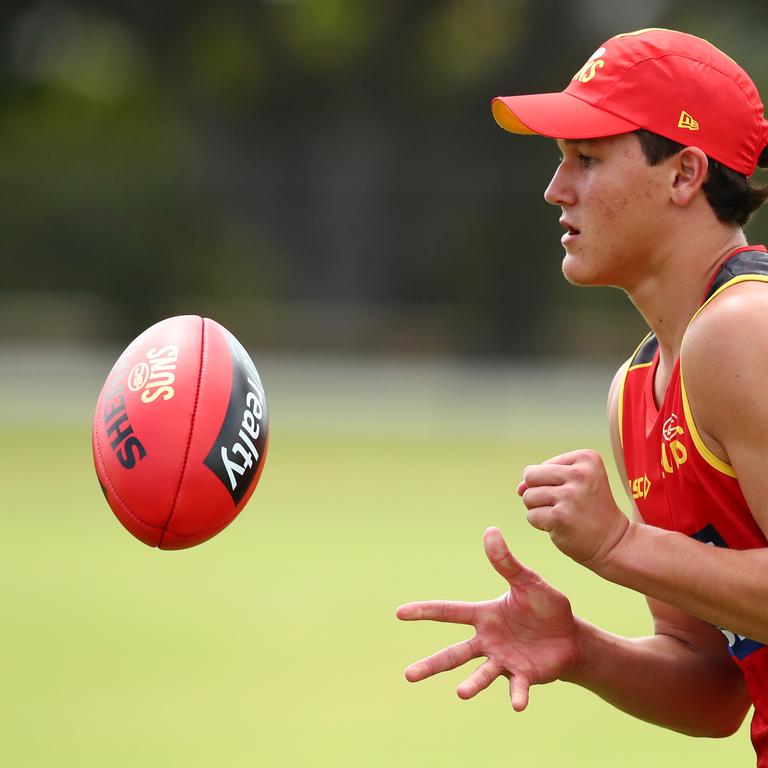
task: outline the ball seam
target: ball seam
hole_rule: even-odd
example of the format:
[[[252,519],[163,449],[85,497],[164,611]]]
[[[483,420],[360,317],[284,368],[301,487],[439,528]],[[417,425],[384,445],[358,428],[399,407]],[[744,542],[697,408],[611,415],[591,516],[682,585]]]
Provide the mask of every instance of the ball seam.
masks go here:
[[[213,524],[202,530],[189,534],[183,534],[171,533],[173,537],[179,539],[189,539],[201,536],[205,536],[212,531],[217,532],[222,530],[232,523],[242,510],[249,500],[259,482],[263,470],[269,443],[268,437],[261,455],[261,462],[250,487],[241,501],[228,516],[226,522],[222,525],[220,521]]]
[[[205,351],[205,319],[200,317],[201,324],[200,343],[200,357],[198,369],[198,377],[190,422],[188,438],[181,469],[180,477],[170,512],[167,519],[162,527],[162,531],[158,547],[162,548],[163,541],[173,518],[177,506],[180,493],[186,472],[192,441],[199,400]]]

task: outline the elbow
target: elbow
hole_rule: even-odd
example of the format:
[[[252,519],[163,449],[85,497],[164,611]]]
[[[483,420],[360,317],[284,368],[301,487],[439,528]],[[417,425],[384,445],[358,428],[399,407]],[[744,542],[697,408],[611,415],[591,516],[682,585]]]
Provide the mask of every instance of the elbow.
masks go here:
[[[710,738],[726,738],[735,734],[740,729],[749,708],[747,708],[734,714],[729,720],[723,719],[712,731],[709,735]]]
[[[731,727],[723,727],[720,725],[699,733],[691,734],[699,737],[717,739],[727,738],[735,734],[739,729],[740,723]]]
[[[710,736],[712,738],[724,738],[734,735],[740,728],[752,706],[752,701],[743,677],[739,670],[737,682],[731,689],[731,695],[724,698],[723,703],[719,711],[719,716]]]
[[[672,729],[687,736],[698,738],[705,738],[718,739],[727,738],[733,735],[739,730],[744,718],[734,718],[728,721],[724,720],[713,722],[704,722],[698,721],[694,723],[686,723],[679,727],[672,726]]]
[[[727,738],[737,733],[743,721],[743,717],[738,721],[727,725],[719,724],[706,732],[697,734],[699,736],[716,739]]]
[[[695,737],[718,739],[732,736],[739,730],[752,704],[740,672],[739,679],[733,680],[729,686],[720,686],[715,690],[711,690],[709,695],[701,697],[695,704],[689,700],[687,708],[682,701],[681,714],[685,711],[684,719],[679,722],[679,727],[673,729],[690,736]]]
[[[708,738],[726,738],[735,734],[740,729],[751,704],[744,705],[742,701],[727,708],[723,707],[716,711],[716,717],[708,718],[706,722],[699,722],[695,728],[688,731],[689,735]]]

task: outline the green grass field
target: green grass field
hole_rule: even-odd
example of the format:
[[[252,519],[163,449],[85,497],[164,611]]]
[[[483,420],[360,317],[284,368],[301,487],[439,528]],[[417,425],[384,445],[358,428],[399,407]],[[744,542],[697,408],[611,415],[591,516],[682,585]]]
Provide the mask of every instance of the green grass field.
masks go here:
[[[412,686],[401,672],[413,660],[467,636],[466,627],[398,623],[393,612],[402,601],[440,597],[481,600],[501,592],[503,584],[484,559],[480,537],[487,525],[500,525],[517,555],[570,596],[576,612],[613,631],[633,635],[648,632],[650,623],[641,597],[600,581],[556,552],[547,537],[528,527],[513,489],[523,466],[569,448],[587,446],[607,451],[602,423],[586,431],[568,402],[560,402],[560,425],[543,428],[536,418],[501,424],[494,434],[466,427],[436,431],[395,426],[329,430],[301,426],[278,396],[273,410],[270,453],[261,485],[240,518],[215,539],[193,550],[162,553],[139,544],[122,529],[103,500],[91,466],[88,424],[72,419],[46,425],[39,419],[6,419],[1,436],[3,548],[1,564],[2,644],[0,766],[66,767],[329,766],[542,766],[753,765],[746,728],[729,740],[695,740],[640,723],[616,711],[586,691],[561,683],[533,689],[528,711],[514,714],[502,680],[472,702],[461,702],[453,691],[463,675],[458,671]]]

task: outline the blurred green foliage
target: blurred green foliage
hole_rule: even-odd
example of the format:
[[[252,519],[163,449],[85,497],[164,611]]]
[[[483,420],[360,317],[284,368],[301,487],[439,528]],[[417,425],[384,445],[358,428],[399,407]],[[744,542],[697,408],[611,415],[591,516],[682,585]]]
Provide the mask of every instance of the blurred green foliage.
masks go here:
[[[544,139],[514,139],[494,126],[487,104],[495,94],[562,89],[583,57],[610,34],[644,26],[671,26],[709,37],[742,62],[765,93],[768,69],[761,33],[768,22],[768,6],[761,0],[722,3],[655,0],[637,8],[596,0],[439,0],[380,2],[372,0],[274,0],[266,2],[133,3],[42,0],[4,3],[0,16],[0,182],[6,203],[0,210],[0,339],[126,340],[154,320],[179,312],[205,312],[233,327],[246,343],[274,349],[384,351],[511,356],[620,354],[642,333],[639,319],[620,292],[574,290],[561,279],[558,216],[541,199],[556,154]],[[752,227],[754,241],[768,240],[768,216]]]

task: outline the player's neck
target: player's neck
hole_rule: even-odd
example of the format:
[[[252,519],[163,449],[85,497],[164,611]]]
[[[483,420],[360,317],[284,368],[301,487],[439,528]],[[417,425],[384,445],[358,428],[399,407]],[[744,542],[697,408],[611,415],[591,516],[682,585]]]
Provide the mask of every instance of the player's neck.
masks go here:
[[[655,269],[626,292],[658,339],[662,361],[671,366],[678,357],[684,333],[691,319],[701,304],[705,291],[715,272],[730,252],[747,244],[742,229],[717,225],[684,232],[678,242],[666,240],[663,250],[654,255]]]

